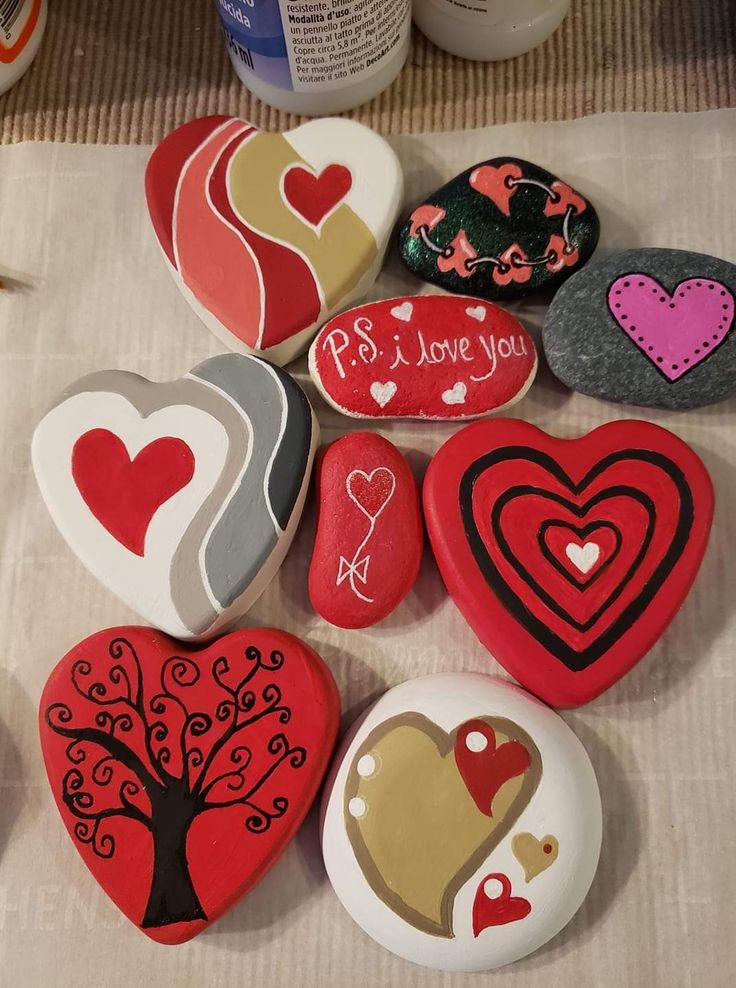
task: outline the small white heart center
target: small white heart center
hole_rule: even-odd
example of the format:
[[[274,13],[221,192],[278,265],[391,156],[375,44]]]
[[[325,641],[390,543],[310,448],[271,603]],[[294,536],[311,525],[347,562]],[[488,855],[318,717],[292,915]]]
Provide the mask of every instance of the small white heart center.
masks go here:
[[[483,322],[486,318],[487,310],[484,306],[467,307],[466,314],[471,318],[479,322]]]
[[[410,322],[413,314],[413,304],[409,302],[404,302],[404,303],[391,309],[391,313],[395,318],[405,322]]]
[[[586,575],[596,564],[600,556],[600,549],[599,545],[593,542],[587,542],[583,546],[573,543],[568,544],[566,548],[566,554],[571,563],[580,571]]]

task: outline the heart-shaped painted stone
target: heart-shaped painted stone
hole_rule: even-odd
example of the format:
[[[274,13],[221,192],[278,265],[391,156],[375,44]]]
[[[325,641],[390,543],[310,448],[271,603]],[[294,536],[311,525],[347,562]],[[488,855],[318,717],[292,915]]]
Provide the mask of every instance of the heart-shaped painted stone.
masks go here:
[[[677,285],[671,295],[654,279],[646,274],[623,275],[613,283],[608,294],[609,309],[622,329],[670,382],[677,380],[706,360],[723,341],[733,326],[735,306],[733,294],[722,282],[693,277]]]
[[[519,833],[512,839],[512,852],[524,869],[526,883],[528,883],[545,871],[556,861],[559,854],[559,842],[553,835],[547,835],[540,839],[529,833]]]
[[[411,961],[446,970],[485,970],[505,964],[534,950],[562,928],[583,901],[595,871],[600,843],[600,802],[592,769],[580,743],[557,715],[516,687],[481,675],[449,673],[406,682],[385,694],[352,728],[335,760],[323,801],[322,844],[328,875],[343,904],[359,925],[382,945]],[[556,834],[562,861],[544,880],[526,887],[523,867],[512,849],[518,832],[527,833],[531,824],[541,832]],[[500,927],[495,934],[481,935],[490,926]]]
[[[574,706],[587,702],[612,685],[646,653],[676,614],[692,584],[705,551],[713,514],[713,489],[700,459],[676,436],[654,425],[633,421],[610,423],[577,440],[558,440],[519,420],[481,422],[456,434],[438,452],[429,467],[424,484],[425,519],[436,558],[449,592],[482,642],[517,680],[553,706]],[[577,543],[580,553],[592,538],[604,555],[585,574],[565,550]]]
[[[414,275],[450,291],[495,300],[516,298],[558,286],[585,263],[593,253],[599,237],[599,219],[589,200],[546,170],[521,159],[497,158],[463,172],[417,207],[400,230],[399,243],[401,258]]]
[[[389,441],[375,434],[354,432],[331,444],[319,459],[316,471],[317,527],[309,574],[309,593],[314,608],[324,619],[339,627],[362,628],[376,624],[390,614],[404,598],[416,581],[423,551],[423,529],[416,483],[406,460]]]
[[[32,448],[34,470],[45,502],[62,535],[93,574],[145,619],[178,639],[199,639],[211,636],[241,616],[261,594],[285,557],[301,516],[318,437],[318,425],[304,393],[286,373],[253,356],[228,354],[205,361],[181,380],[157,385],[129,372],[109,371],[93,374],[71,385],[37,426]]]
[[[42,748],[49,782],[63,822],[87,867],[120,910],[150,938],[171,945],[191,939],[212,923],[263,877],[296,833],[321,783],[338,729],[340,705],[334,679],[317,654],[305,644],[283,632],[265,629],[238,630],[204,649],[193,650],[151,629],[130,627],[99,632],[74,647],[53,670],[41,697],[39,715]]]
[[[366,304],[340,314],[323,327],[310,349],[309,367],[312,378],[325,399],[337,410],[357,418],[472,419],[514,404],[524,396],[536,375],[537,357],[534,342],[518,320],[500,307],[473,299],[441,295],[426,295],[405,299],[394,299]]]
[[[145,190],[154,229],[169,267],[188,301],[207,326],[233,350],[260,353],[282,366],[304,350],[316,329],[333,314],[367,292],[378,272],[402,200],[403,178],[398,159],[385,141],[364,126],[342,119],[315,120],[284,134],[262,133],[244,120],[220,116],[193,120],[173,132],[157,147],[148,164]]]
[[[548,312],[543,331],[544,348],[553,373],[567,386],[593,396],[629,404],[680,409],[699,407],[736,395],[736,265],[706,255],[676,250],[647,248],[614,253],[589,265],[559,290]]]

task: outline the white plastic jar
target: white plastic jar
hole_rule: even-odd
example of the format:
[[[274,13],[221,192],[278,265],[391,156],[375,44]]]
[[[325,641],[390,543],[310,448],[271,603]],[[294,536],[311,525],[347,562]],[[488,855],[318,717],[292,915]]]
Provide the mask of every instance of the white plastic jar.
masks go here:
[[[241,81],[259,98],[278,109],[311,116],[335,114],[352,108],[371,99],[385,89],[401,71],[408,55],[411,23],[411,0],[215,0],[232,64]]]
[[[32,63],[40,45],[47,19],[47,0],[0,0],[0,95],[15,84]]]
[[[560,25],[568,11],[572,0],[414,0],[414,20],[423,33],[435,44],[453,54],[472,60],[491,61],[512,58],[524,53],[544,42]]]

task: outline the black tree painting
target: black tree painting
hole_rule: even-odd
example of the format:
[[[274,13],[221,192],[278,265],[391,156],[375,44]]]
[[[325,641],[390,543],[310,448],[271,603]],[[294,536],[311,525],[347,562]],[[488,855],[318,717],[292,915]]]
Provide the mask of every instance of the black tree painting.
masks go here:
[[[283,729],[292,718],[276,680],[285,660],[282,651],[272,650],[266,655],[253,645],[232,657],[206,658],[207,653],[162,657],[143,663],[127,637],[114,637],[100,659],[76,658],[62,686],[57,685],[58,700],[45,708],[44,720],[53,733],[69,741],[64,750],[68,766],[60,782],[60,800],[75,820],[72,833],[99,858],[113,858],[122,831],[113,825],[122,817],[149,831],[154,855],[150,891],[140,926],[148,929],[207,918],[191,878],[187,854],[187,839],[195,819],[230,807],[242,807],[242,825],[251,835],[262,835],[289,810],[290,770],[305,765],[306,748],[291,743]]]

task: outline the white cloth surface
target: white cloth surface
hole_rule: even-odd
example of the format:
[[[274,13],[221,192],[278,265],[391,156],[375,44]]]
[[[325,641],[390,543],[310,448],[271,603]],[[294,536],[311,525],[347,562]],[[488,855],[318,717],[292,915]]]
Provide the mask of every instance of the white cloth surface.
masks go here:
[[[37,740],[36,709],[43,683],[57,659],[78,641],[101,628],[138,621],[135,616],[95,581],[67,548],[44,509],[29,463],[30,432],[48,404],[70,381],[99,368],[125,368],[159,380],[173,379],[222,348],[188,307],[165,268],[149,224],[142,188],[148,148],[24,144],[0,148],[0,274],[16,279],[12,292],[0,292],[0,881],[0,983],[15,988],[153,986],[455,986],[479,984],[477,976],[447,975],[415,967],[387,953],[357,929],[332,892],[320,859],[315,812],[267,878],[223,919],[190,944],[169,949],[150,942],[121,916],[91,878],[61,824],[48,789]],[[611,419],[639,416],[672,429],[700,453],[715,481],[717,504],[713,538],[696,585],[669,630],[636,669],[595,702],[564,716],[586,746],[599,777],[604,807],[604,841],[600,869],[588,899],[568,928],[539,952],[485,981],[523,988],[538,986],[722,986],[733,985],[733,899],[736,883],[734,814],[736,614],[731,599],[736,567],[736,400],[685,414],[630,409],[568,393],[545,370],[514,413],[561,437],[575,436]],[[509,125],[471,132],[394,138],[407,175],[408,203],[475,162],[504,153],[531,159],[559,174],[590,197],[602,215],[602,249],[651,245],[696,249],[736,261],[736,110],[689,115],[609,115],[562,123]],[[446,669],[504,673],[487,654],[448,598],[428,549],[417,585],[403,605],[379,627],[360,632],[334,630],[312,612],[305,589],[314,522],[309,510],[284,567],[243,623],[272,624],[304,637],[324,656],[340,686],[346,724],[384,689],[408,678]],[[378,429],[406,451],[418,475],[454,426],[396,423]],[[373,293],[378,298],[422,289],[392,255]],[[308,384],[327,441],[350,429],[351,422],[328,409]],[[517,309],[530,325],[539,325],[543,308],[528,304]],[[299,381],[308,381],[303,357],[295,366]]]

